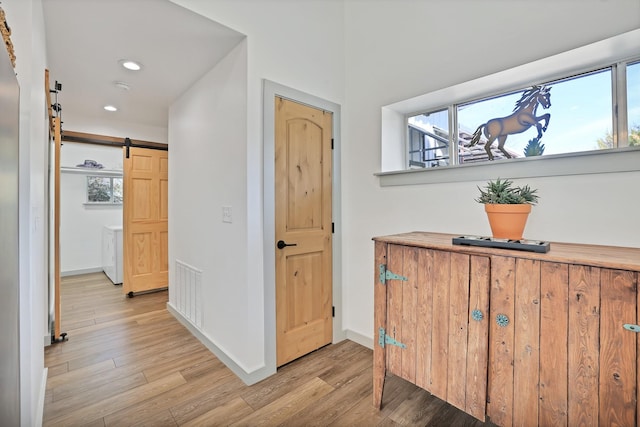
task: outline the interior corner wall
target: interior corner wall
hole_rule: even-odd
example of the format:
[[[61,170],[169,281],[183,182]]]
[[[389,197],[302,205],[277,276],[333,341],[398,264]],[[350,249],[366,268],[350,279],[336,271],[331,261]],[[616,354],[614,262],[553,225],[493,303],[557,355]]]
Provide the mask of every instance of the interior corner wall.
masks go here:
[[[122,226],[122,205],[86,205],[87,176],[91,175],[89,171],[85,174],[62,172],[60,178],[60,269],[63,276],[87,273],[102,270],[103,265],[102,254],[102,234],[104,226]],[[66,142],[62,145],[60,160],[61,167],[75,167],[87,160],[94,160],[103,165],[105,170],[123,170],[123,149],[118,147],[104,146],[81,143]]]
[[[155,126],[103,118],[98,119],[94,117],[86,116],[70,113],[64,113],[63,132],[66,130],[70,131],[94,134],[98,135],[136,139],[151,142],[164,143],[168,143],[168,131],[166,126]],[[64,109],[64,95],[62,91],[60,96],[62,105]]]
[[[254,371],[261,358],[251,357],[250,328],[256,328],[255,313],[249,313],[246,303],[250,290],[247,281],[247,272],[250,263],[247,254],[246,128],[247,58],[244,40],[209,72],[197,82],[171,106],[169,116],[169,138],[171,146],[177,147],[169,154],[169,304],[180,312],[176,297],[181,290],[180,276],[176,274],[176,261],[202,271],[202,323],[198,331],[246,372]],[[231,223],[222,222],[222,206],[230,207],[232,214]]]
[[[211,90],[201,96],[208,97],[203,107],[207,112],[216,107],[216,115],[199,113],[197,108],[189,108],[184,98],[180,99],[170,113],[169,130],[169,144],[189,143],[192,149],[184,150],[189,154],[170,155],[170,260],[205,260],[208,271],[206,283],[216,280],[217,291],[224,297],[231,293],[229,300],[217,300],[215,295],[208,295],[204,303],[212,308],[224,305],[215,317],[224,322],[210,325],[209,335],[251,375],[243,380],[254,382],[275,371],[275,353],[271,356],[265,344],[265,328],[276,319],[265,318],[263,232],[263,204],[273,203],[263,199],[263,78],[338,104],[344,103],[344,6],[342,2],[330,2],[275,0],[221,0],[206,2],[195,0],[171,0],[178,4],[246,35],[242,49],[246,49],[245,91],[227,95],[232,104],[221,107],[216,93]],[[191,182],[197,181],[196,172],[203,177],[216,177],[225,183],[209,182],[206,191],[207,202],[195,202],[196,196],[189,196]],[[244,116],[232,122],[227,119],[237,102],[241,102],[245,109]],[[232,205],[234,219],[231,225],[222,223],[222,205]],[[221,270],[222,278],[216,278],[217,271],[211,269],[221,263],[216,257],[227,260],[230,253],[234,256]],[[244,153],[244,158],[222,157],[229,151],[240,157],[234,144],[240,144]],[[228,138],[218,138],[213,136],[230,134],[231,127],[235,133]],[[199,236],[188,229],[200,226]],[[206,161],[206,170],[195,169]],[[182,123],[177,129],[179,111]]]
[[[342,114],[346,123],[343,156],[343,193],[350,195],[343,200],[345,282],[346,328],[369,337],[373,335],[373,236],[419,230],[450,233],[489,235],[490,231],[482,206],[474,202],[479,182],[470,182],[381,187],[375,174],[381,170],[381,108],[386,105],[520,65],[635,29],[640,28],[640,3],[622,0],[607,1],[591,0],[580,2],[578,15],[575,2],[520,1],[506,2],[500,0],[440,2],[419,2],[404,0],[383,0],[379,1],[349,0],[345,2],[346,40],[346,104]],[[634,212],[640,211],[640,199],[628,195],[637,193],[640,172],[526,179],[527,183],[538,188],[542,199],[529,218],[526,233],[542,240],[638,247],[640,232]]]

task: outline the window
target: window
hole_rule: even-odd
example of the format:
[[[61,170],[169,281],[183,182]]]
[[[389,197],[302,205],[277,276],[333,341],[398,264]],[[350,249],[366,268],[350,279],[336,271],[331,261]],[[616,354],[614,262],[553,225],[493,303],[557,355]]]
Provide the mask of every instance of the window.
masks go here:
[[[390,104],[381,107],[381,156],[380,171],[376,173],[382,186],[453,182],[484,181],[499,176],[512,178],[543,177],[637,171],[640,164],[640,52],[640,29],[638,29],[532,62]],[[497,161],[487,161],[491,156],[483,149],[487,139],[482,128],[480,140],[471,142],[478,128],[492,119],[510,116],[521,97],[536,86],[549,89],[551,105],[547,109],[538,105],[536,115],[540,119],[522,131],[509,134],[504,142],[504,152],[498,149],[498,142],[493,141],[490,152]],[[542,116],[549,113],[549,124]],[[538,124],[542,130],[538,138]]]
[[[628,146],[640,146],[640,61],[627,65],[627,112],[628,134]]]
[[[87,203],[108,204],[122,204],[123,200],[123,179],[119,177],[87,176]]]
[[[408,122],[409,167],[431,167],[449,165],[449,123],[447,110],[442,110],[431,113],[427,113],[409,117]]]
[[[640,62],[626,64],[622,62],[597,70],[548,82],[544,84],[524,87],[519,90],[467,102],[450,105],[447,110],[436,110],[408,116],[407,146],[408,150],[409,168],[431,168],[444,165],[473,163],[510,158],[528,157],[599,150],[640,144]],[[623,132],[615,132],[617,124],[613,113],[615,105],[622,106],[627,105],[627,111],[618,111],[627,118],[628,129]],[[614,92],[615,83],[626,82],[626,86]],[[457,158],[449,159],[450,150],[458,153]],[[450,116],[455,119],[451,122],[447,120]],[[489,141],[492,148],[485,147]]]

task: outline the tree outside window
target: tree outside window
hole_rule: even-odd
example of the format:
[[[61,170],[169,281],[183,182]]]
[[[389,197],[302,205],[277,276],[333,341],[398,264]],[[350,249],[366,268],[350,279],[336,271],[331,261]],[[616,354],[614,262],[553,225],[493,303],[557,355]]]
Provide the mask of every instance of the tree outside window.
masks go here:
[[[87,176],[87,202],[90,203],[118,204],[122,204],[123,198],[122,184],[123,178],[118,177]]]

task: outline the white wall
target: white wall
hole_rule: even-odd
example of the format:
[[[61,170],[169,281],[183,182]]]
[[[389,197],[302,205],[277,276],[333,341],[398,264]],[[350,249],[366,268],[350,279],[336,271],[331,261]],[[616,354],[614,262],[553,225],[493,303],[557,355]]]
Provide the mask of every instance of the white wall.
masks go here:
[[[100,135],[136,139],[150,142],[167,143],[168,139],[167,132],[167,127],[160,127],[120,121],[121,120],[97,119],[94,117],[83,116],[64,112],[64,90],[65,84],[63,84],[63,88],[59,95],[59,101],[63,108],[63,130],[95,134]]]
[[[577,14],[576,2],[487,1],[421,2],[406,0],[363,1],[213,0],[172,0],[246,35],[248,39],[177,101],[170,111],[168,141],[175,148],[170,153],[170,269],[178,259],[203,270],[207,315],[201,332],[245,372],[244,380],[256,380],[274,368],[266,365],[263,258],[262,80],[266,79],[342,105],[343,274],[346,327],[356,334],[373,338],[373,253],[372,236],[418,229],[422,230],[485,234],[489,231],[480,206],[474,202],[477,182],[381,188],[374,173],[380,171],[381,106],[521,64],[639,27],[640,5],[636,0],[583,1]],[[638,245],[638,229],[624,212],[637,212],[639,200],[622,195],[639,176],[635,173],[532,179],[544,198],[528,225],[528,231],[543,239],[598,243]],[[221,206],[232,205],[234,223],[221,223]],[[602,199],[594,208],[585,193],[593,187]],[[589,205],[586,214],[578,210]]]
[[[60,263],[62,276],[80,274],[95,271],[102,271],[102,231],[104,226],[122,225],[122,205],[99,206],[95,205],[85,205],[86,199],[86,180],[89,175],[61,172],[60,191]],[[61,167],[74,167],[88,159],[97,161],[109,170],[123,170],[123,148],[77,143],[64,142],[61,148]]]
[[[344,110],[343,188],[345,313],[346,328],[369,337],[373,335],[373,236],[417,230],[466,234],[491,234],[482,206],[473,201],[482,182],[466,182],[381,188],[375,173],[381,171],[381,106],[526,63],[640,27],[640,2],[624,0],[580,2],[578,15],[576,2],[487,1],[419,2],[404,0],[370,1],[350,0],[345,2],[346,19],[346,106]],[[542,198],[529,220],[526,231],[527,236],[545,240],[633,246],[640,245],[640,229],[632,213],[640,210],[640,199],[631,196],[640,178],[640,172],[527,179],[527,183],[538,188]]]
[[[246,35],[246,41],[174,106],[170,112],[169,145],[198,144],[197,150],[173,150],[170,154],[170,264],[176,259],[201,261],[192,265],[203,269],[204,283],[208,288],[205,304],[215,308],[206,322],[208,338],[224,350],[234,364],[244,371],[243,379],[252,383],[276,369],[274,364],[264,365],[271,355],[265,355],[265,330],[263,254],[262,80],[266,79],[339,104],[343,102],[344,87],[343,6],[341,2],[305,2],[248,0],[240,2],[229,0],[217,1],[173,0],[179,4]],[[239,62],[242,50],[246,52],[246,79],[242,85],[227,71]],[[221,206],[232,205],[234,218],[233,224],[221,225]],[[197,192],[190,186],[205,176],[209,181],[203,192]],[[225,82],[238,89],[234,94],[225,89]],[[196,203],[194,199],[202,198],[205,193],[207,200]],[[189,142],[188,135],[196,135],[197,140]],[[236,116],[246,107],[244,117]],[[214,265],[220,265],[222,270],[213,270]],[[198,229],[201,237],[193,236]],[[197,113],[197,106],[205,109]],[[211,208],[201,212],[200,207]]]
[[[170,108],[169,137],[172,145],[181,147],[169,154],[169,208],[170,302],[175,305],[175,260],[181,261],[202,271],[204,305],[202,331],[214,343],[248,372],[258,368],[261,358],[246,358],[250,351],[249,341],[261,338],[251,331],[257,328],[246,306],[249,295],[247,276],[249,265],[247,245],[246,138],[246,42],[242,43],[234,49],[212,70],[193,86]],[[230,206],[232,210],[232,223],[222,223],[222,206]]]
[[[415,230],[484,234],[490,233],[481,206],[474,202],[479,182],[469,182],[381,188],[374,174],[381,169],[381,106],[522,64],[639,27],[640,3],[627,0],[581,2],[579,15],[574,1],[556,2],[545,12],[548,2],[500,1],[418,2],[407,0],[325,2],[303,1],[220,1],[172,0],[181,5],[247,35],[246,139],[239,138],[246,147],[232,151],[229,160],[239,171],[221,164],[220,171],[199,171],[209,181],[208,200],[194,203],[200,196],[182,194],[195,180],[193,168],[218,151],[218,136],[227,136],[233,126],[228,119],[241,111],[220,111],[218,106],[205,105],[201,92],[216,94],[224,91],[224,72],[231,64],[224,64],[175,105],[170,116],[169,140],[174,144],[187,143],[182,134],[197,135],[197,151],[171,156],[170,260],[181,259],[205,270],[208,293],[206,303],[222,310],[208,319],[207,336],[249,374],[265,360],[264,321],[262,226],[262,115],[261,80],[267,79],[345,106],[342,119],[343,290],[345,325],[355,338],[373,339],[373,236]],[[531,179],[544,198],[527,225],[531,235],[547,240],[638,246],[638,231],[630,214],[621,219],[621,212],[637,212],[639,200],[622,196],[639,175],[635,173]],[[221,205],[232,204],[239,223],[224,227],[221,222]],[[593,188],[605,202],[594,207],[585,193]],[[219,255],[230,262],[220,270],[211,271]],[[223,170],[229,174],[222,187],[215,180]],[[238,258],[224,256],[226,244]],[[233,195],[246,197],[246,204],[234,199]],[[188,111],[204,105],[205,112]],[[247,162],[238,161],[244,149]],[[216,298],[225,298],[226,308]],[[203,237],[194,236],[199,229]]]
[[[46,374],[44,369],[43,338],[47,337],[47,244],[46,217],[47,132],[45,98],[43,87],[46,59],[42,5],[40,0],[2,2],[2,6],[6,14],[7,21],[12,30],[11,36],[16,55],[16,71],[20,88],[20,175],[19,179],[20,203],[20,362],[21,425],[26,426],[38,425],[41,421],[41,408],[43,403]]]

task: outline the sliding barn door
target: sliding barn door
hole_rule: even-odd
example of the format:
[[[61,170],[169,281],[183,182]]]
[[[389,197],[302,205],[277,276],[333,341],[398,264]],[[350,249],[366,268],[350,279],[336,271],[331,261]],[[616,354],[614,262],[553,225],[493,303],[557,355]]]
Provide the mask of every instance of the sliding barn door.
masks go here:
[[[123,223],[124,245],[124,273],[123,292],[131,296],[136,293],[166,288],[168,283],[168,151],[130,147],[124,149],[124,182]]]

